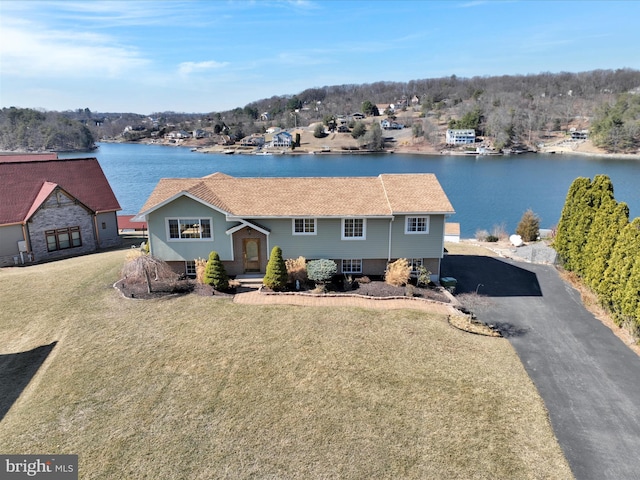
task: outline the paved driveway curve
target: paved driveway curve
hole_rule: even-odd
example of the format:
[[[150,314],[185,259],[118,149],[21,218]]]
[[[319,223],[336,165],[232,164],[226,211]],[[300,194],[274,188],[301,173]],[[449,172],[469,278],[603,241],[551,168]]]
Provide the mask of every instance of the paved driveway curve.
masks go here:
[[[488,257],[449,255],[443,262],[442,274],[458,279],[457,293],[472,293],[476,291],[489,297],[473,309],[479,319],[498,324],[515,349],[546,404],[554,431],[576,478],[580,480],[619,480],[640,478],[640,358],[626,346],[614,334],[583,307],[578,293],[561,279],[554,267]]]

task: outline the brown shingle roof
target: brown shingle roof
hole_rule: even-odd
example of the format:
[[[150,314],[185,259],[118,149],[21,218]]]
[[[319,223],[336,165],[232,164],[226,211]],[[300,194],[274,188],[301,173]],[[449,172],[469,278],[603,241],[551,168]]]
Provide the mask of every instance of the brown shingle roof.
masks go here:
[[[64,159],[45,159],[43,156],[30,160],[23,156],[6,156],[0,158],[0,225],[4,224],[19,223],[24,222],[36,203],[40,201],[45,183],[56,184],[95,212],[119,211],[121,208],[96,158]]]
[[[155,209],[167,201],[184,192],[233,216],[249,218],[263,217],[324,216],[387,216],[403,213],[438,213],[453,214],[454,210],[434,174],[405,174],[381,175],[377,177],[340,177],[238,178],[222,174],[214,174],[200,179],[162,179],[158,184],[141,210],[140,215]]]

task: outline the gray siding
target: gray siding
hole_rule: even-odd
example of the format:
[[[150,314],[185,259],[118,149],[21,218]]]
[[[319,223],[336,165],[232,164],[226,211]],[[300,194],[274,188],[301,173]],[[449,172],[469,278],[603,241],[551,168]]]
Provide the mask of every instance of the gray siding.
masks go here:
[[[393,219],[366,219],[366,240],[342,240],[342,218],[316,219],[316,235],[292,235],[292,218],[278,219],[245,219],[268,230],[270,234],[262,238],[261,243],[262,270],[273,246],[279,246],[282,250],[284,258],[295,258],[302,256],[309,260],[323,258],[338,260],[345,259],[362,259],[364,268],[372,273],[381,274],[387,259],[408,258],[441,259],[443,254],[444,215],[430,215],[429,234],[405,234],[405,216],[400,215]],[[149,214],[148,222],[151,253],[167,261],[182,261],[208,257],[212,249],[219,253],[221,260],[225,261],[232,273],[242,273],[241,239],[248,234],[244,229],[234,234],[235,252],[231,237],[224,232],[237,224],[237,221],[227,221],[225,215],[187,197],[181,197]],[[166,218],[212,218],[213,240],[167,241]],[[439,260],[429,265],[439,271]],[[389,246],[390,226],[392,238],[390,251]]]
[[[0,266],[14,265],[14,256],[19,255],[18,242],[24,240],[22,225],[11,225],[9,226],[4,226],[0,227]]]
[[[107,248],[121,245],[121,239],[118,233],[117,220],[117,216],[116,212],[105,212],[97,215],[96,222],[97,220],[98,235],[100,244],[100,248]]]
[[[429,234],[405,234],[405,228],[406,216],[398,215],[393,222],[392,251],[391,257],[396,258],[442,258],[444,245],[443,241],[444,233],[444,215],[430,215]]]
[[[296,258],[301,255],[308,259],[331,258],[358,258],[365,259],[388,258],[389,219],[367,219],[366,226],[366,240],[342,240],[342,225],[340,217],[335,219],[317,219],[316,224],[317,235],[292,235],[292,219],[279,219],[259,220],[255,221],[271,230],[269,241],[271,248],[276,245],[281,247],[284,258]]]
[[[166,261],[177,261],[194,260],[198,258],[207,259],[211,251],[217,251],[220,256],[221,260],[232,260],[232,252],[231,237],[224,232],[233,224],[226,221],[224,215],[202,204],[187,197],[180,197],[169,204],[149,214],[148,222],[150,246],[152,254]],[[168,241],[166,223],[166,218],[212,218],[213,239]]]

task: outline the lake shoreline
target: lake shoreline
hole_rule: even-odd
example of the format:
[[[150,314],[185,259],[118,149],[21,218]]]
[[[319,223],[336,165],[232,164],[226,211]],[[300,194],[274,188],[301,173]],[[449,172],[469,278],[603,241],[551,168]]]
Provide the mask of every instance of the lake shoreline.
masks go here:
[[[102,141],[98,143],[165,146],[175,148],[186,148],[195,153],[210,154],[251,155],[257,155],[261,152],[270,156],[285,155],[382,155],[395,154],[439,157],[443,156],[480,157],[510,157],[524,154],[555,155],[563,157],[574,155],[585,157],[619,159],[634,161],[640,160],[640,154],[610,153],[605,153],[594,151],[587,151],[548,147],[544,150],[505,154],[501,153],[485,153],[469,152],[451,149],[415,148],[407,147],[391,148],[380,151],[345,149],[308,150],[303,148],[294,149],[270,148],[259,150],[253,147],[231,146],[203,146],[199,147],[181,144],[173,144],[162,142],[132,142]]]

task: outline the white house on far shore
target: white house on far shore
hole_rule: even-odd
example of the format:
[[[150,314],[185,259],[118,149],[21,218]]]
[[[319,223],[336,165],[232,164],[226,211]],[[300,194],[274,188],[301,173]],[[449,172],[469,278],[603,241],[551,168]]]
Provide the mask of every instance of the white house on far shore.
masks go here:
[[[455,145],[467,144],[471,144],[475,143],[476,139],[475,129],[448,129],[446,132],[446,144]]]

